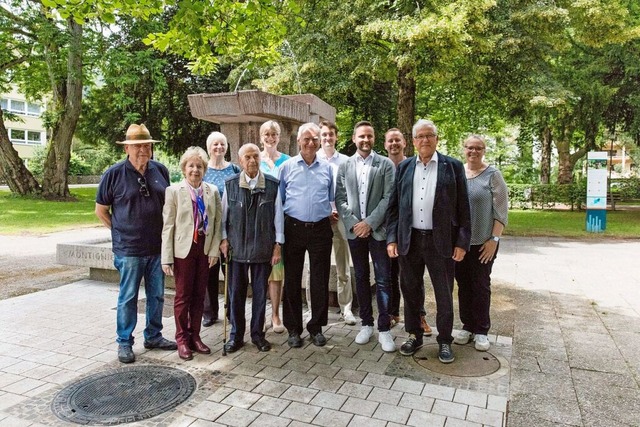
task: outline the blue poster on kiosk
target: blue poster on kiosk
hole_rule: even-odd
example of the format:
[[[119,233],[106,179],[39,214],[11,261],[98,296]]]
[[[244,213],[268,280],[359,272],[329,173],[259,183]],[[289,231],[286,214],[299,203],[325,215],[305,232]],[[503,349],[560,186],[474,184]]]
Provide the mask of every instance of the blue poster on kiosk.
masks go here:
[[[607,177],[608,173],[607,166],[607,152],[589,152],[587,159],[587,197],[586,204],[587,210],[586,215],[586,230],[589,232],[603,232],[606,228],[607,185]]]

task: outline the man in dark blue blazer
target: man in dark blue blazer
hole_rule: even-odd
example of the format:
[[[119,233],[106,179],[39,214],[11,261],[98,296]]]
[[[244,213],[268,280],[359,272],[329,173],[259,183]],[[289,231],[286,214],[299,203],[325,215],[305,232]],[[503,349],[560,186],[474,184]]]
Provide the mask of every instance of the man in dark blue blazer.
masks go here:
[[[453,322],[453,286],[455,261],[460,261],[469,249],[471,232],[470,223],[470,211],[464,167],[460,161],[437,152],[438,135],[436,126],[433,122],[421,119],[413,127],[412,134],[417,156],[410,157],[398,165],[395,182],[388,208],[387,252],[390,257],[399,259],[402,280],[401,284],[404,301],[405,329],[410,335],[407,341],[401,346],[400,353],[404,355],[413,355],[423,344],[420,320],[420,309],[424,304],[424,269],[426,265],[433,286],[437,307],[436,324],[438,331],[437,341],[439,345],[438,357],[443,364],[455,361],[451,347]]]

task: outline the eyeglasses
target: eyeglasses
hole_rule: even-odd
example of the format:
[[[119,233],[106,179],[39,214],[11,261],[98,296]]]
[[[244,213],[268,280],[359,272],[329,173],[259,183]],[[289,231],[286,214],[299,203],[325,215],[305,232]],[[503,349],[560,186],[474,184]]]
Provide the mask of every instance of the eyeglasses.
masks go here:
[[[467,151],[471,151],[480,152],[486,149],[484,148],[486,147],[464,147]]]
[[[149,197],[150,195],[147,185],[146,179],[144,177],[140,177],[139,179],[138,177],[138,183],[140,184],[140,188],[139,190],[141,195],[142,195],[145,197]]]
[[[416,140],[419,140],[432,139],[436,137],[437,137],[437,135],[432,133],[431,134],[427,134],[417,135],[413,138]]]

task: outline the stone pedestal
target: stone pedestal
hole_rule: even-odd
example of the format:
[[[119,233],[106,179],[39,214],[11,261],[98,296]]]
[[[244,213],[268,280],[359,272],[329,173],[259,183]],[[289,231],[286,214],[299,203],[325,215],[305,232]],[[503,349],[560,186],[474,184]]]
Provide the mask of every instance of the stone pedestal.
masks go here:
[[[97,240],[91,240],[68,243],[62,243],[57,245],[56,260],[58,264],[88,267],[90,272],[90,278],[93,280],[114,283],[119,283],[119,273],[115,268],[113,262],[113,253],[110,239],[101,239]],[[338,306],[337,302],[336,289],[337,278],[335,264],[332,260],[329,285],[331,306]],[[308,283],[309,268],[305,265],[302,287],[305,287]],[[172,289],[175,288],[173,277],[165,277],[165,286]],[[224,291],[224,276],[220,273],[220,282],[219,291],[222,295]],[[354,301],[355,299],[355,274],[352,266],[351,271],[352,287],[354,287]]]
[[[280,124],[281,130],[279,150],[290,155],[296,155],[298,151],[296,140],[298,127],[302,124],[308,122],[318,123],[322,120],[335,121],[336,109],[314,95],[310,94],[278,96],[257,90],[249,90],[236,92],[208,94],[195,94],[187,96],[193,117],[220,124],[221,131],[227,138],[232,161],[237,163],[237,151],[243,143],[254,143],[260,147],[259,128],[266,120],[275,120]]]

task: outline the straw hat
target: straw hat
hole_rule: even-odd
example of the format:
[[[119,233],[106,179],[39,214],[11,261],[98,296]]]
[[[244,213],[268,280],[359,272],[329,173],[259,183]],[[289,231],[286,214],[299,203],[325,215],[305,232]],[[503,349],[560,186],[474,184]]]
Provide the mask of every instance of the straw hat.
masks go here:
[[[139,125],[135,124],[131,124],[126,132],[126,136],[124,141],[117,141],[117,144],[135,144],[154,143],[159,141],[152,139],[150,134],[148,130],[144,124]]]

